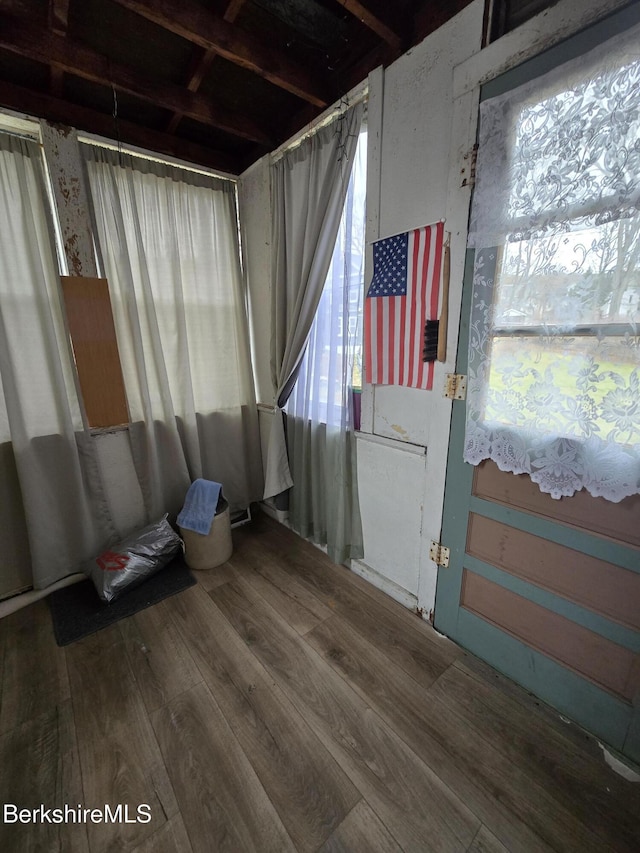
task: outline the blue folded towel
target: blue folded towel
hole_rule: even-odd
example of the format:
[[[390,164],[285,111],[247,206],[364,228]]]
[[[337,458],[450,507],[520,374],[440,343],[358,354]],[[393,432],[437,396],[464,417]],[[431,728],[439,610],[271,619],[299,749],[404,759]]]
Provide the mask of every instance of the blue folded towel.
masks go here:
[[[177,519],[177,523],[181,528],[188,529],[206,536],[210,531],[215,514],[221,490],[221,484],[203,479],[196,479],[189,488],[186,496],[184,505]]]

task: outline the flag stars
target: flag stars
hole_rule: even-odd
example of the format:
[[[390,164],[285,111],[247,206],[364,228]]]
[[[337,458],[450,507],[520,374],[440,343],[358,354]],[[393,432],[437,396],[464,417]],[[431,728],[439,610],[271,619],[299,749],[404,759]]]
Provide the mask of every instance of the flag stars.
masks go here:
[[[369,297],[378,297],[406,295],[407,291],[408,265],[408,234],[405,233],[374,244],[374,275],[368,293]]]

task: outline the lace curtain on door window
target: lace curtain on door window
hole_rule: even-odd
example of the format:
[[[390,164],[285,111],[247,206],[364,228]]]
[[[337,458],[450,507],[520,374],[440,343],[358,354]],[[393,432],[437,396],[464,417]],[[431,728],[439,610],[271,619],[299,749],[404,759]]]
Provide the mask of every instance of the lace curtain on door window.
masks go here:
[[[502,471],[525,473],[555,499],[583,490],[615,502],[640,491],[640,350],[638,324],[640,296],[640,28],[618,38],[532,82],[481,104],[478,165],[468,244],[476,249],[470,334],[465,461],[475,465],[491,457]]]

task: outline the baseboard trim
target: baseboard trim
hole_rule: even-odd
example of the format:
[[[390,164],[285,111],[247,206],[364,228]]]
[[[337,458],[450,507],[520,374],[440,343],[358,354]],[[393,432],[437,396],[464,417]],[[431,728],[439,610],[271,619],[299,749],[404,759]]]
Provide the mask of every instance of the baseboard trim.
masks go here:
[[[87,576],[82,573],[74,573],[59,580],[53,583],[44,589],[32,590],[15,595],[0,602],[0,619],[5,617],[19,610],[44,598],[54,591],[85,580]]]
[[[417,596],[404,589],[394,582],[382,575],[363,561],[359,560],[351,560],[351,570],[385,593],[408,609],[417,612],[418,601]]]

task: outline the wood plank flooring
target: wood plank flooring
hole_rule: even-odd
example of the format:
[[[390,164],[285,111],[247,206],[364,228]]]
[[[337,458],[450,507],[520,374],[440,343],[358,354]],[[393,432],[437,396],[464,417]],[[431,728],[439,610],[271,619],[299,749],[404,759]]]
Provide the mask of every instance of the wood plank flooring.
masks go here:
[[[28,809],[128,807],[129,823],[7,823],[0,818],[0,851],[33,851],[169,853],[286,853],[385,853],[435,851],[446,853],[504,853],[508,851],[636,851],[640,849],[640,784],[625,780],[608,766],[597,743],[516,686],[433,631],[429,625],[271,519],[261,516],[234,532],[234,556],[220,569],[196,574],[199,584],[95,635],[63,649],[56,647],[47,603],[41,601],[0,621],[0,803]],[[140,804],[149,806],[150,821],[134,822]]]

